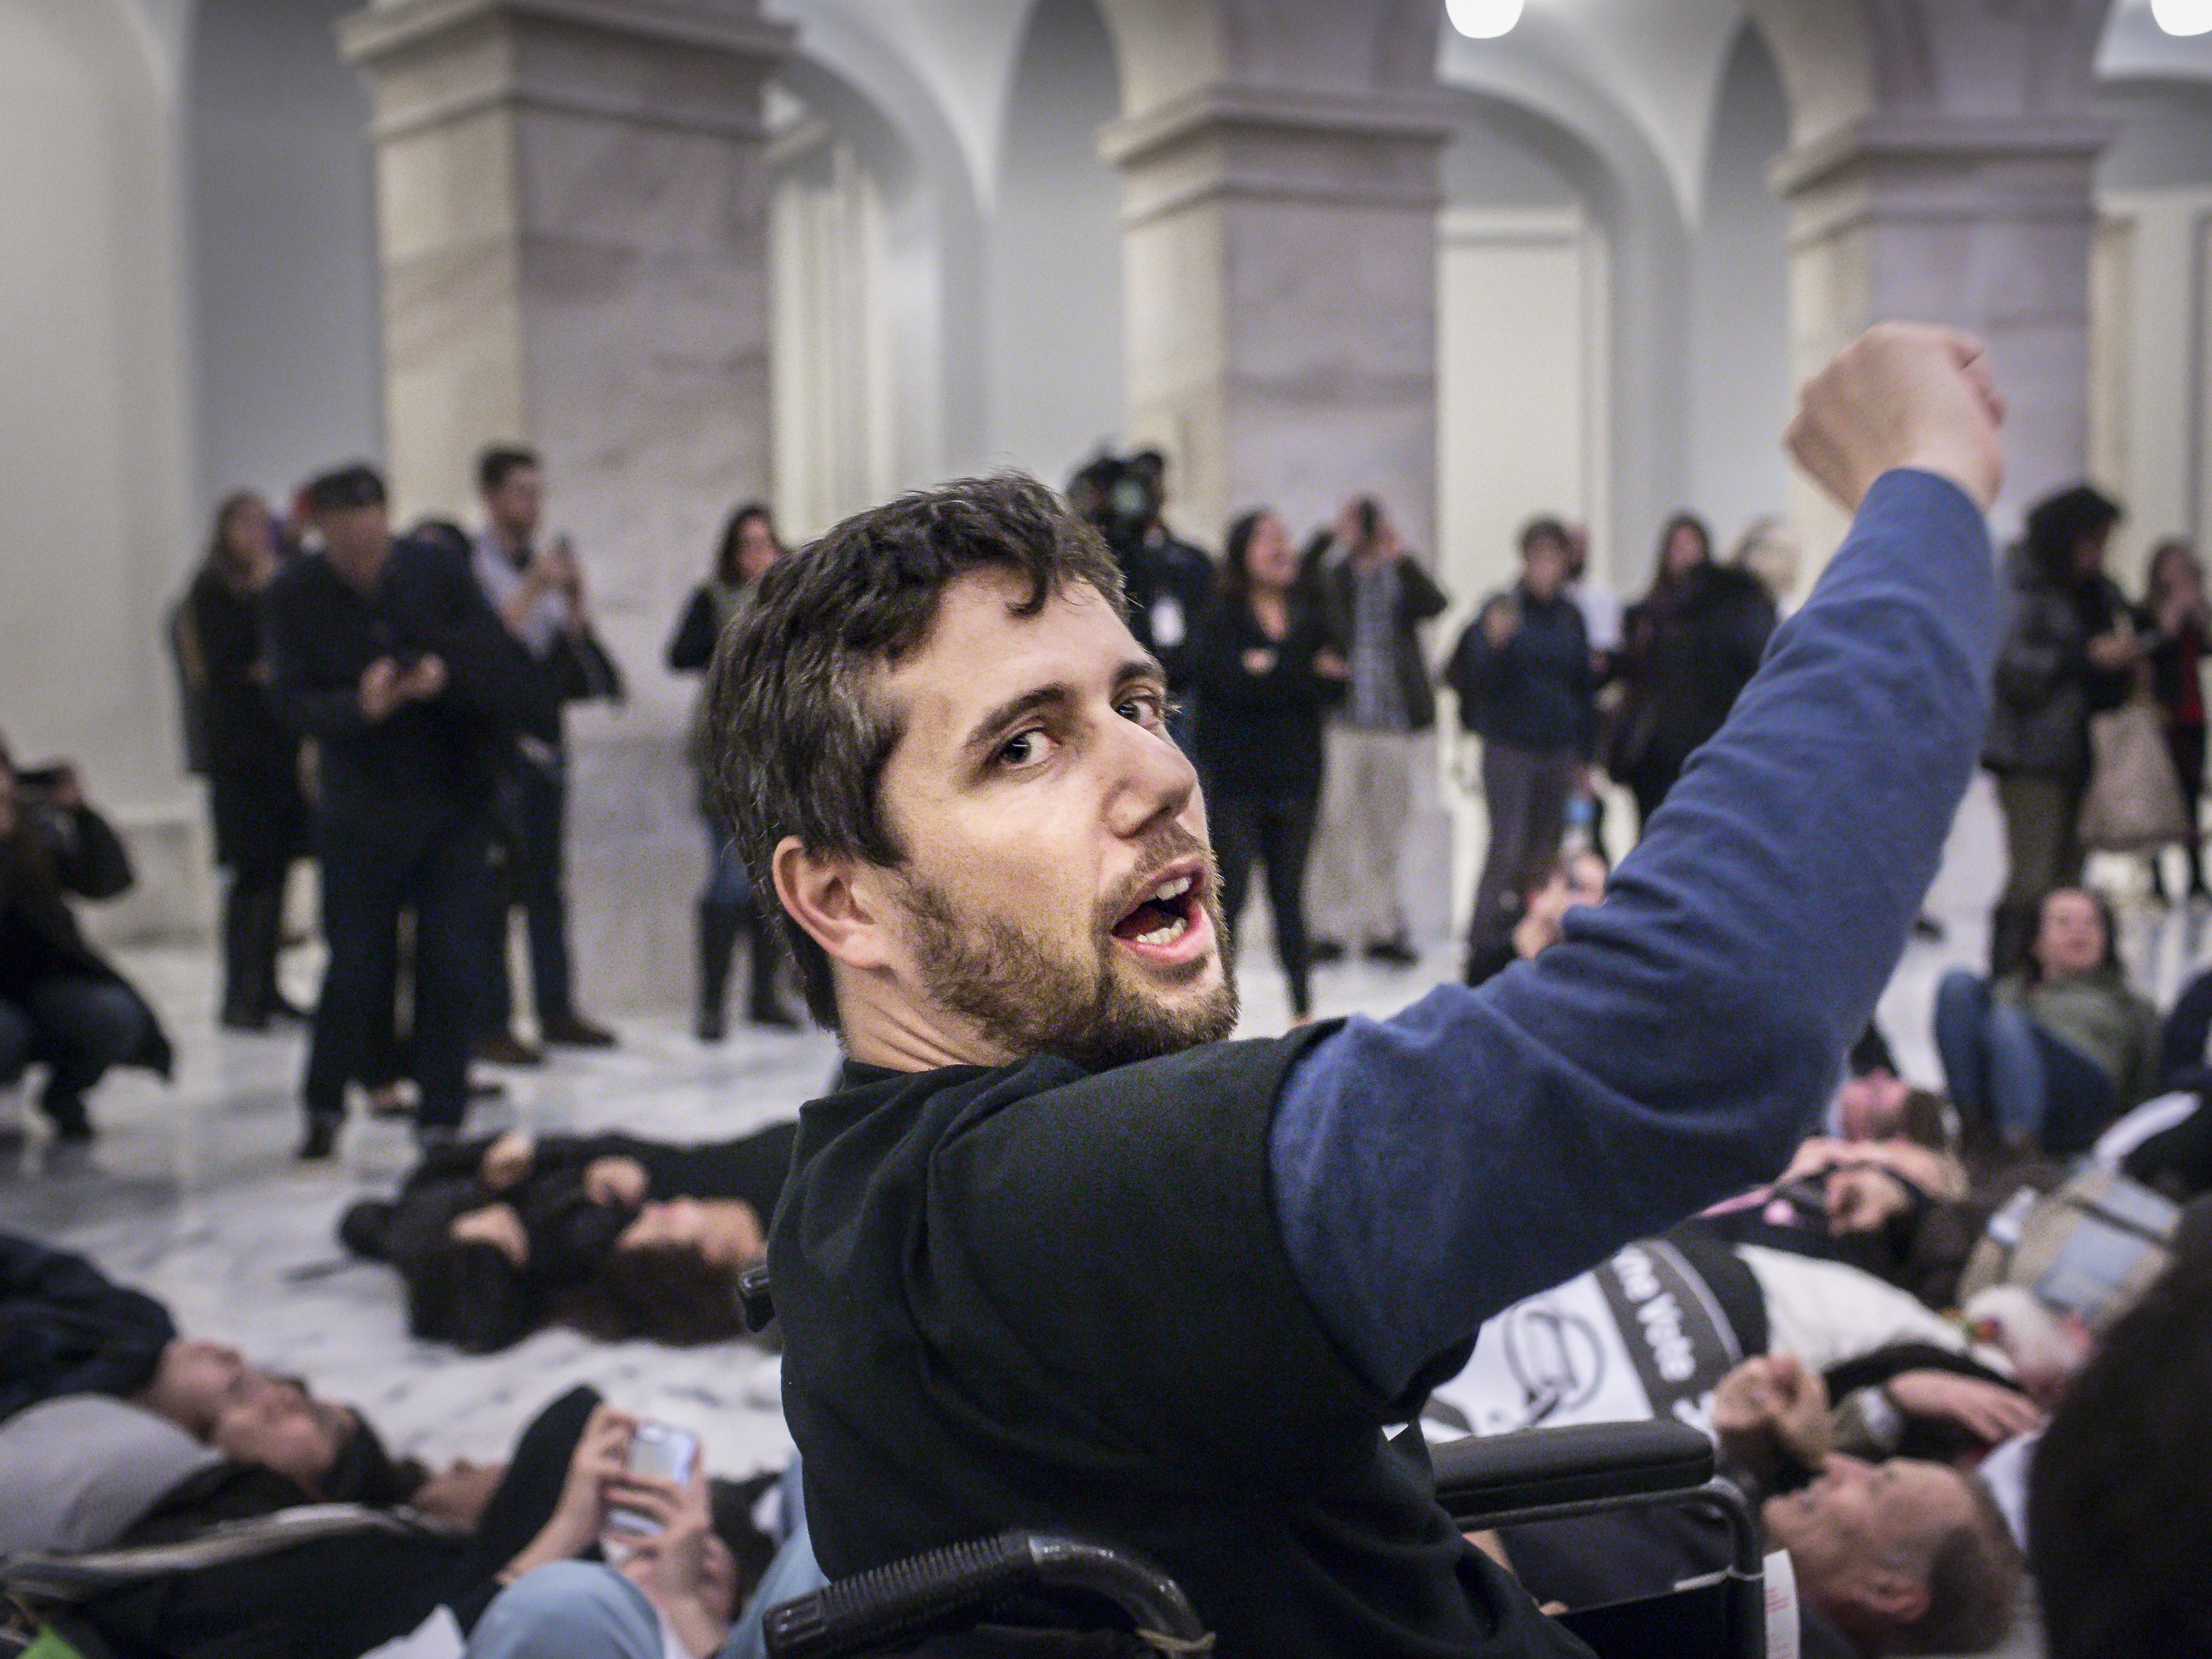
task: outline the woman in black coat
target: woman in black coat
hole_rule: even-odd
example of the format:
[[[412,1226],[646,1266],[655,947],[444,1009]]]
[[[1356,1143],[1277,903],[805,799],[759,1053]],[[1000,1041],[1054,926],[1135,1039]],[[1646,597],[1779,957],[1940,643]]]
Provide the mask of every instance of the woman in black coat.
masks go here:
[[[1650,589],[1625,617],[1623,645],[1614,669],[1626,692],[1613,717],[1604,757],[1607,772],[1632,792],[1641,827],[1664,800],[1691,754],[1716,733],[1757,668],[1778,618],[1774,601],[1754,574],[1712,562],[1711,533],[1698,518],[1684,512],[1669,519],[1660,538],[1657,567]]]
[[[1995,975],[2021,966],[2036,930],[2043,896],[2053,889],[2078,883],[2085,860],[2077,826],[2092,769],[2088,727],[2093,717],[2127,702],[2145,646],[2125,596],[2103,568],[2110,533],[2122,515],[2118,504],[2085,483],[2046,496],[2028,509],[2022,543],[2008,560],[2014,615],[1994,667],[1990,716],[1982,763],[1994,775],[2007,836],[2008,877],[1992,917],[1990,964]]]
[[[748,943],[750,986],[746,1015],[751,1023],[775,1029],[794,1029],[799,1022],[781,1004],[775,984],[783,954],[777,917],[762,902],[735,849],[733,831],[707,807],[702,789],[700,806],[708,835],[708,877],[697,902],[698,969],[695,1033],[702,1042],[719,1042],[725,1034],[726,988],[736,944],[742,936]],[[748,501],[735,507],[725,524],[711,575],[693,591],[666,649],[666,664],[672,672],[704,674],[726,627],[748,605],[760,577],[785,553],[767,505]],[[691,746],[696,767],[700,745],[695,731]]]
[[[1225,539],[1221,595],[1195,632],[1189,655],[1198,698],[1194,747],[1206,784],[1212,836],[1222,873],[1224,911],[1232,934],[1248,893],[1254,861],[1264,864],[1278,957],[1289,982],[1292,1013],[1302,1020],[1311,1012],[1304,888],[1322,779],[1322,710],[1340,694],[1346,668],[1330,646],[1322,608],[1300,578],[1298,557],[1279,517],[1261,508],[1246,514],[1231,524]]]
[[[262,593],[279,568],[270,516],[260,497],[243,491],[228,498],[218,509],[207,556],[176,614],[176,644],[210,790],[216,864],[231,872],[222,914],[225,975],[220,1018],[230,1029],[260,1031],[274,1016],[301,1017],[280,994],[276,975],[285,885],[292,863],[307,850],[310,817],[300,781],[301,739],[279,720],[269,695],[270,669],[262,617]]]

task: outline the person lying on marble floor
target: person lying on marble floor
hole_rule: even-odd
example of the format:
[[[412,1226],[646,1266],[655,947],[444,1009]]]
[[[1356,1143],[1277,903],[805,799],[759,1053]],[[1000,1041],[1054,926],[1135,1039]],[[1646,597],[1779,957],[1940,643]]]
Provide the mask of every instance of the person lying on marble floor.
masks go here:
[[[219,1463],[268,1468],[331,1500],[408,1501],[457,1523],[472,1525],[492,1471],[460,1462],[434,1479],[413,1461],[393,1462],[373,1429],[351,1408],[316,1399],[301,1382],[250,1366],[233,1346],[179,1334],[167,1309],[152,1296],[112,1283],[84,1257],[0,1232],[0,1558],[31,1550],[96,1548],[113,1541],[175,1482]]]
[[[356,1202],[340,1218],[339,1239],[354,1255],[392,1264],[406,1282],[410,1334],[477,1353],[498,1352],[549,1323],[564,1323],[611,1341],[645,1337],[683,1346],[734,1338],[744,1331],[735,1298],[735,1278],[762,1256],[766,1219],[772,1215],[788,1169],[796,1125],[786,1121],[726,1141],[678,1146],[615,1133],[532,1138],[514,1133],[428,1149],[392,1200]]]
[[[697,1516],[708,1502],[703,1480],[685,1489],[630,1474],[624,1467],[637,1421],[606,1405],[592,1389],[579,1387],[553,1401],[522,1432],[505,1464],[470,1469],[471,1515],[426,1511],[422,1500],[364,1492],[356,1499],[389,1515],[351,1530],[289,1543],[280,1551],[150,1573],[77,1602],[70,1615],[125,1652],[189,1659],[250,1654],[277,1659],[350,1659],[424,1626],[445,1608],[465,1633],[505,1585],[547,1564],[597,1555],[617,1509],[641,1512],[649,1523],[628,1547],[646,1557],[639,1573],[648,1578],[677,1553],[686,1558],[689,1588],[726,1619],[739,1594],[738,1553]],[[188,1474],[122,1530],[118,1547],[179,1543],[329,1498],[325,1486],[273,1467],[223,1460]],[[301,1409],[306,1395],[263,1400],[267,1438],[306,1446],[317,1439],[323,1414]],[[723,1524],[755,1565],[762,1556],[740,1504],[729,1506]]]
[[[14,1083],[34,1062],[45,1062],[47,1074],[37,1103],[61,1141],[82,1143],[94,1136],[84,1096],[116,1065],[137,1066],[167,1079],[173,1061],[170,1044],[147,1001],[86,941],[68,902],[70,896],[106,899],[129,890],[134,878],[125,847],[112,828],[85,800],[82,784],[73,765],[60,761],[33,771],[18,771],[0,740],[0,1088]]]
[[[1877,1653],[1981,1653],[2002,1642],[2014,1622],[2022,1578],[2021,1552],[1996,1496],[1977,1475],[1940,1461],[1899,1456],[1869,1462],[1841,1453],[1821,1376],[1786,1353],[1747,1360],[1720,1381],[1711,1413],[1723,1468],[1761,1512],[1770,1547],[1788,1553],[1799,1602],[1799,1648],[1808,1659],[1850,1659]],[[1539,1598],[1581,1608],[1662,1591],[1729,1564],[1727,1534],[1706,1512],[1659,1507],[1516,1527],[1475,1540]],[[2023,1402],[1989,1382],[1945,1375],[1941,1383],[1978,1410],[2017,1417]]]

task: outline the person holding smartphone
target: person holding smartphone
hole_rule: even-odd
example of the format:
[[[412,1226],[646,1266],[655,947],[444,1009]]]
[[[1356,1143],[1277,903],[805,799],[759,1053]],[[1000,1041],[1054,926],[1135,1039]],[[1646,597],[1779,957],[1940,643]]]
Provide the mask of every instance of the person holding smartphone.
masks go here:
[[[1448,608],[1448,598],[1401,542],[1398,531],[1380,501],[1364,495],[1346,504],[1333,528],[1334,550],[1324,555],[1321,588],[1332,648],[1347,666],[1346,694],[1329,735],[1321,862],[1334,878],[1323,884],[1321,902],[1338,911],[1330,933],[1370,958],[1398,968],[1418,959],[1400,894],[1401,853],[1413,799],[1413,783],[1434,724],[1436,699],[1420,628]]]
[[[1459,696],[1461,725],[1481,740],[1481,788],[1488,821],[1488,845],[1468,933],[1469,963],[1505,939],[1518,921],[1516,887],[1523,872],[1558,854],[1569,798],[1582,785],[1593,755],[1596,726],[1595,687],[1590,645],[1582,612],[1565,591],[1571,567],[1571,535],[1557,519],[1540,518],[1524,526],[1518,539],[1524,574],[1516,586],[1492,598],[1458,641],[1443,678]]]

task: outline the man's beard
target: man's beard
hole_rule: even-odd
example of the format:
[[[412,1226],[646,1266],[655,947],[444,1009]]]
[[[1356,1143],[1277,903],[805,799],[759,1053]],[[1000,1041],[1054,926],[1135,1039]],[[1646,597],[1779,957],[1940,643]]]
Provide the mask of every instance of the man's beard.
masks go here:
[[[1168,1005],[1128,978],[1110,930],[1142,895],[1101,906],[1092,932],[1099,944],[1094,957],[1054,950],[1047,941],[1000,917],[963,925],[942,890],[919,880],[909,882],[904,899],[923,991],[946,1007],[974,1022],[982,1037],[1012,1055],[1051,1053],[1093,1073],[1225,1038],[1239,1016],[1234,972],[1218,895],[1218,882],[1210,855],[1198,890],[1220,953],[1221,981],[1200,1000]],[[1204,851],[1202,844],[1184,834],[1182,844],[1145,863],[1152,868],[1187,848]],[[1192,967],[1203,973],[1203,957]]]

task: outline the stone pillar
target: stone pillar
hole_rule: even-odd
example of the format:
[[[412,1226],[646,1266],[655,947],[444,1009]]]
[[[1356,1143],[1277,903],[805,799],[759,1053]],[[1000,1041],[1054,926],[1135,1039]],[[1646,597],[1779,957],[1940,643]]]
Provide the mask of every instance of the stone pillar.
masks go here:
[[[1422,91],[1353,94],[1215,83],[1126,117],[1106,130],[1101,149],[1124,177],[1127,394],[1131,438],[1157,444],[1170,457],[1178,518],[1195,534],[1214,542],[1230,514],[1252,504],[1273,504],[1298,532],[1330,519],[1349,492],[1372,492],[1389,506],[1409,545],[1431,555],[1436,522],[1437,157],[1451,126]]]
[[[1437,568],[1437,353],[1438,154],[1453,129],[1427,86],[1316,89],[1281,76],[1186,87],[1109,126],[1101,150],[1123,173],[1126,344],[1129,437],[1159,447],[1170,459],[1171,511],[1187,531],[1215,545],[1230,515],[1255,504],[1274,507],[1298,536],[1330,521],[1348,495],[1370,493],[1385,505],[1409,549]],[[1449,930],[1452,828],[1434,760],[1419,769],[1401,859],[1400,907],[1419,937],[1432,940]],[[1348,868],[1333,825],[1324,823],[1315,849],[1309,910],[1317,933],[1340,935],[1346,910]],[[1434,16],[1425,40],[1432,61]]]
[[[765,495],[770,471],[764,82],[793,38],[791,27],[761,18],[758,0],[380,0],[340,23],[341,49],[371,86],[384,335],[386,448],[398,513],[474,518],[473,457],[487,441],[522,441],[543,454],[550,488],[547,529],[571,533],[584,561],[599,627],[631,683],[627,708],[571,714],[572,933],[586,1006],[669,1005],[686,995],[690,895],[702,854],[680,737],[689,692],[659,668],[660,649],[685,590],[705,572],[720,519],[738,499]]]
[[[2005,431],[2008,476],[1994,517],[2008,531],[2029,501],[2083,477],[2087,464],[2088,265],[2095,224],[2093,167],[2112,130],[2101,118],[2084,115],[1980,118],[1899,112],[1868,117],[1784,156],[1774,176],[1791,206],[1790,313],[1794,367],[1802,379],[1859,331],[1879,320],[1904,319],[1954,325],[1984,337],[2009,405]],[[1842,521],[1800,478],[1797,509],[1813,548],[1833,548]]]

